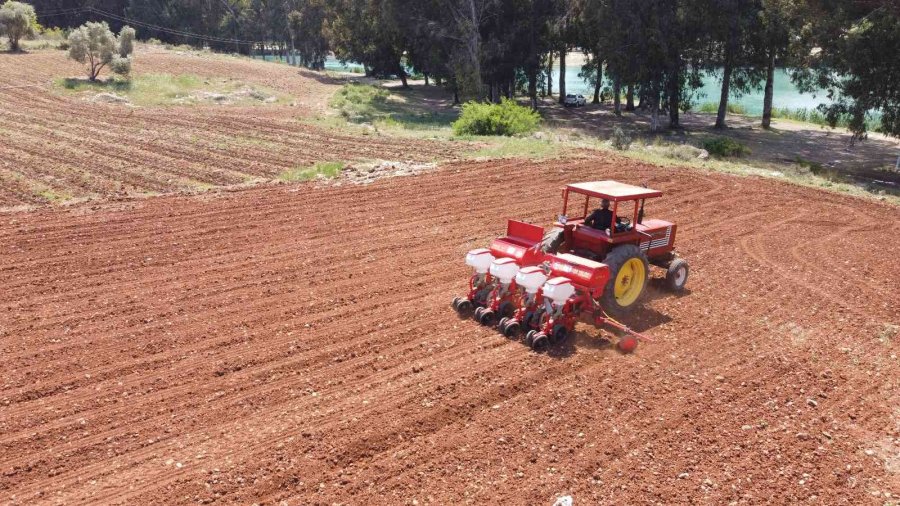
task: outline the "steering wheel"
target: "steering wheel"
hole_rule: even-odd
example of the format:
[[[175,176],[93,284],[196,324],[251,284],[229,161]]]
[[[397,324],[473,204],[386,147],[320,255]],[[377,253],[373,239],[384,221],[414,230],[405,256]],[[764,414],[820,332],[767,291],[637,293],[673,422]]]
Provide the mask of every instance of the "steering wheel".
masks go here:
[[[631,230],[631,222],[630,218],[624,217],[616,217],[616,231],[621,232]]]

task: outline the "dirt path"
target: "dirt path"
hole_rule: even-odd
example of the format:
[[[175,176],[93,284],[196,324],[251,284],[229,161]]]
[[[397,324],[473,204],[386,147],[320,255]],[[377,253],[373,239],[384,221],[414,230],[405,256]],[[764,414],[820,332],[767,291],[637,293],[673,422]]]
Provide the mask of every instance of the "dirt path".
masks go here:
[[[368,186],[259,188],[208,199],[165,197],[118,204],[0,215],[0,350],[5,365],[0,393],[0,502],[11,504],[55,503],[184,504],[211,501],[266,504],[475,503],[551,504],[560,494],[572,494],[577,504],[817,502],[823,504],[883,504],[900,495],[900,367],[897,360],[900,318],[899,211],[894,207],[764,180],[651,167],[608,157],[533,164],[511,161],[459,164],[412,178],[387,179]],[[657,339],[629,356],[619,355],[589,328],[549,354],[536,355],[522,345],[454,315],[448,301],[465,286],[464,253],[503,231],[506,216],[546,223],[555,214],[562,183],[604,177],[647,183],[668,193],[647,212],[679,221],[679,247],[693,267],[689,293],[676,298],[652,285],[649,304],[629,322]]]

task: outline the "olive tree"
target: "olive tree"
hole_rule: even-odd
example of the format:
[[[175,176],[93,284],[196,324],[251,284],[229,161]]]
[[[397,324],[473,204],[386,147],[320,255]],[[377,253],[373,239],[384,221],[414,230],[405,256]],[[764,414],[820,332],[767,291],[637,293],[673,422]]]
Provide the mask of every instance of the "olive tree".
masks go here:
[[[108,64],[114,73],[127,76],[131,68],[131,55],[134,49],[135,30],[127,25],[123,27],[117,37],[110,30],[106,22],[88,22],[71,32],[68,38],[69,46],[69,57],[78,62],[88,66],[89,79],[94,82],[103,68]]]
[[[30,4],[9,0],[0,7],[0,35],[4,35],[8,38],[11,51],[19,51],[21,38],[35,35],[37,24],[35,10]]]

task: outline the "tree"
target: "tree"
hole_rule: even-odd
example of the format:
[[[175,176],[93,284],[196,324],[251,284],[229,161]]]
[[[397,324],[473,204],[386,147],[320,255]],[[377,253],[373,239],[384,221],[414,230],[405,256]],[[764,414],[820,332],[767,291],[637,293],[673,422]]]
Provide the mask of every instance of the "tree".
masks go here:
[[[312,69],[322,69],[329,50],[329,44],[324,32],[326,13],[326,6],[323,0],[305,0],[298,9],[290,12],[287,17],[292,53],[296,49],[300,56],[300,60],[303,65]]]
[[[762,79],[759,63],[759,46],[754,44],[759,38],[754,38],[760,31],[759,20],[760,0],[712,0],[707,11],[714,13],[712,25],[719,28],[713,30],[718,58],[709,61],[714,64],[720,63],[722,67],[722,85],[715,127],[720,129],[726,127],[725,119],[729,96],[734,95],[738,96],[752,89],[757,89]]]
[[[9,0],[0,7],[0,34],[7,36],[11,51],[20,51],[20,40],[24,37],[35,36],[37,24],[35,10],[30,4]]]
[[[352,60],[363,64],[369,75],[380,76],[397,75],[401,80],[404,87],[408,87],[406,70],[403,63],[404,55],[409,46],[403,24],[405,14],[403,0],[331,0],[328,15],[330,22],[327,33],[331,45],[337,58],[343,61]]]
[[[108,65],[114,73],[125,75],[130,72],[131,62],[135,32],[133,28],[126,26],[122,28],[118,37],[113,34],[106,22],[88,22],[70,33],[68,40],[70,46],[69,51],[69,57],[80,63],[88,65],[88,73],[90,81],[95,81],[103,68]]]
[[[775,68],[777,59],[787,59],[791,43],[791,36],[799,31],[799,22],[802,18],[800,11],[800,3],[795,0],[762,0],[762,9],[760,13],[760,36],[762,40],[762,48],[765,61],[765,78],[763,111],[761,126],[766,129],[770,128],[773,105]]]
[[[847,4],[831,0],[812,0],[810,19],[816,20],[804,27],[802,33],[805,47],[814,49],[807,51],[801,61],[802,69],[796,72],[794,79],[803,90],[825,89],[832,102],[818,106],[832,126],[844,118],[856,140],[864,137],[868,128],[867,119],[870,115],[880,113],[877,131],[896,137],[900,136],[900,69],[900,7],[891,2],[860,2]]]

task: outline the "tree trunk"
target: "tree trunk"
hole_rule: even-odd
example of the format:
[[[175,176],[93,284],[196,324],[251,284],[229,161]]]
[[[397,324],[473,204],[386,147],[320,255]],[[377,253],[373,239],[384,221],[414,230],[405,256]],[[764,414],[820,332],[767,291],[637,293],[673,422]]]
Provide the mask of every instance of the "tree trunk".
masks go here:
[[[621,116],[621,80],[617,77],[615,77],[613,83],[613,92],[614,112],[616,116]]]
[[[767,66],[766,81],[765,85],[763,111],[762,122],[762,127],[766,129],[770,129],[771,118],[772,114],[773,98],[774,71],[775,65],[775,50],[770,50]]]
[[[429,86],[429,77],[427,73],[423,73],[424,79],[424,84],[425,86]]]
[[[537,71],[536,69],[528,73],[528,94],[530,99],[532,110],[537,110]]]
[[[595,104],[600,104],[601,102],[600,91],[601,93],[602,79],[603,75],[602,62],[597,62],[598,67],[597,70],[596,80],[594,88],[594,93],[592,103]]]
[[[669,128],[676,129],[681,128],[679,115],[680,101],[680,73],[681,69],[677,68],[670,78],[668,84],[668,97],[669,119],[670,119]]]
[[[467,53],[468,63],[471,67],[471,75],[462,83],[456,82],[465,88],[464,91],[468,92],[470,87],[474,93],[476,100],[481,101],[484,97],[484,89],[480,65],[481,50],[480,45],[480,32],[481,20],[478,8],[475,0],[468,0],[465,6],[467,11],[463,14],[463,19],[457,21],[461,26],[465,27],[466,35],[466,39],[465,48]]]
[[[551,51],[548,56],[547,79],[547,96],[552,98],[553,90],[552,70],[553,64],[553,52]]]
[[[650,127],[652,134],[661,131],[659,114],[660,110],[659,106],[660,98],[660,93],[654,86],[652,90],[648,90],[648,102],[651,109],[651,120]],[[643,106],[643,99],[642,104]]]
[[[723,78],[720,97],[720,101],[715,124],[715,128],[720,129],[726,128],[726,124],[725,120],[727,109],[730,86],[730,81],[732,70],[732,63],[727,57],[724,63]]]
[[[560,66],[559,73],[559,82],[558,80],[559,97],[558,101],[561,105],[564,103],[566,94],[566,78],[565,74],[566,68],[566,48],[564,47],[560,50],[559,65]]]
[[[729,95],[730,93],[730,84],[734,63],[734,56],[737,44],[737,27],[733,25],[736,21],[732,21],[732,26],[730,30],[728,40],[726,44],[723,65],[723,76],[720,99],[715,125],[715,128],[720,129],[726,128],[726,115]]]
[[[404,88],[409,88],[409,86],[407,80],[407,75],[404,68],[403,67],[402,62],[398,62],[398,75],[401,80],[403,89]]]
[[[626,94],[626,105],[625,110],[630,112],[635,110],[634,97],[634,84],[628,84]]]

